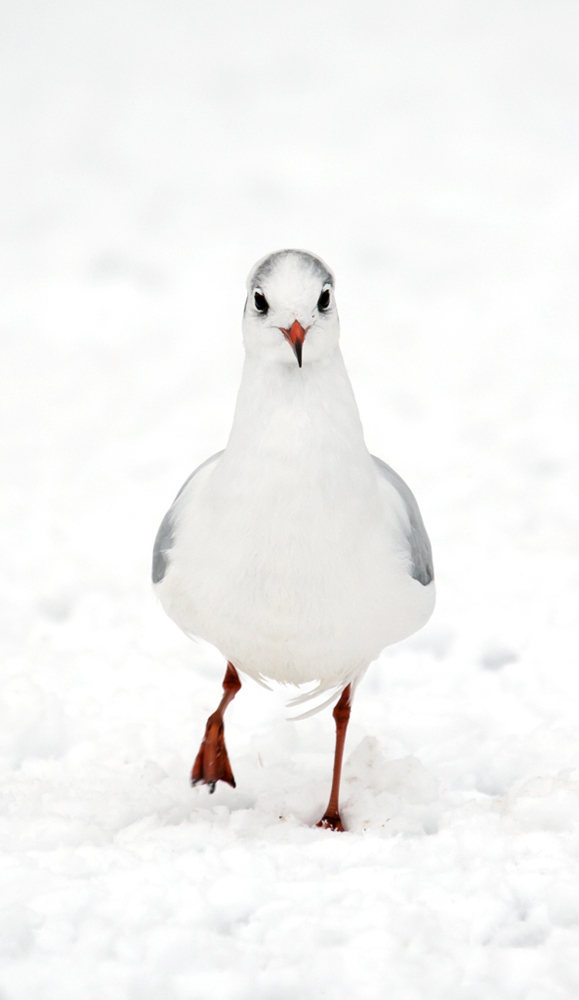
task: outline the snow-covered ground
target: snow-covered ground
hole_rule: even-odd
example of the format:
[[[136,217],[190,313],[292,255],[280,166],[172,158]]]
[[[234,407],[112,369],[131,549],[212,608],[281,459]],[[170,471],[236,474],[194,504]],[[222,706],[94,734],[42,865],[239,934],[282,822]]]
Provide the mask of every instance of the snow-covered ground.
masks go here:
[[[106,0],[49,4],[22,0],[2,7],[0,38],[2,129],[0,174],[2,566],[0,996],[2,1000],[304,1000],[570,1000],[579,994],[579,585],[577,336],[579,8],[574,0],[358,0],[213,0]],[[348,737],[343,793],[344,836],[311,828],[326,806],[334,750],[330,712],[299,723],[286,721],[283,691],[269,694],[248,681],[227,714],[228,747],[239,788],[190,789],[187,778],[208,715],[219,697],[223,665],[216,651],[187,641],[156,605],[149,584],[150,550],[158,523],[182,480],[226,441],[242,362],[240,323],[246,273],[258,256],[284,246],[302,246],[324,256],[337,273],[344,348],[371,448],[407,478],[419,499],[433,543],[440,603],[426,630],[380,657],[359,687]]]

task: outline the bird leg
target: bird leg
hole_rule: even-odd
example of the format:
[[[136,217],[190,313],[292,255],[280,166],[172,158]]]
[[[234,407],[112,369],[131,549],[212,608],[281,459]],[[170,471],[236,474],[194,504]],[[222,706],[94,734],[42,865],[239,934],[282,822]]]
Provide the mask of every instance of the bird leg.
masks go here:
[[[351,686],[347,685],[335,707],[333,714],[336,724],[336,742],[332,785],[330,799],[326,812],[322,818],[316,825],[320,827],[340,831],[344,831],[339,812],[339,794],[342,763],[346,732],[350,716],[351,704]]]
[[[229,661],[223,683],[224,693],[218,708],[208,719],[205,733],[191,773],[191,782],[193,786],[199,783],[208,784],[210,793],[214,792],[217,781],[222,780],[235,787],[236,785],[231,768],[224,740],[224,723],[223,718],[225,710],[240,689],[241,683],[236,668]]]

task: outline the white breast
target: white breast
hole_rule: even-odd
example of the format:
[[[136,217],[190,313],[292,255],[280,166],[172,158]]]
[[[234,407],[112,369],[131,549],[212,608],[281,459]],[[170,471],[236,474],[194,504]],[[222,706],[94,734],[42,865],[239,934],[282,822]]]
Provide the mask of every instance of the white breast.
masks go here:
[[[341,394],[311,393],[301,372],[300,396],[280,397],[260,401],[258,420],[251,419],[255,407],[241,390],[231,439],[222,457],[193,478],[175,504],[175,539],[166,576],[157,589],[166,611],[187,633],[204,638],[219,648],[225,657],[247,674],[294,684],[317,680],[326,688],[345,683],[362,673],[384,647],[408,636],[426,623],[434,603],[434,585],[424,587],[409,574],[408,524],[405,508],[396,490],[378,476],[362,438],[354,403],[354,419]]]

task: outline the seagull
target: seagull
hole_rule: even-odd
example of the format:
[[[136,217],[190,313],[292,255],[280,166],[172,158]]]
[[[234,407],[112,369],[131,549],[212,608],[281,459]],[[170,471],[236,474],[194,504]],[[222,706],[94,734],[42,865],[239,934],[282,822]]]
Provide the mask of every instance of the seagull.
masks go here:
[[[432,615],[435,596],[431,547],[414,494],[396,472],[368,451],[355,399],[339,346],[340,329],[332,272],[320,257],[302,250],[284,249],[263,257],[250,271],[242,326],[246,358],[227,447],[198,467],[181,488],[159,528],[153,551],[153,584],[165,611],[186,634],[212,643],[227,660],[221,703],[210,717],[191,775],[192,784],[205,783],[213,793],[218,780],[236,787],[224,739],[224,712],[241,687],[240,673],[267,685],[267,680],[308,689],[292,701],[294,705],[331,691],[331,695],[316,711],[335,701],[336,742],[329,808],[316,826],[343,831],[339,808],[339,790],[344,746],[354,688],[383,649],[417,632]]]

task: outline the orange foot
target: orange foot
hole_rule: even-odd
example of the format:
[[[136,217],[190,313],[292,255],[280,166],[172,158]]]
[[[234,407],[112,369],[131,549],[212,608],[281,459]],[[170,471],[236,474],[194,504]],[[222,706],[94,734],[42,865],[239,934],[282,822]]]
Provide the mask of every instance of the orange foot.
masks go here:
[[[223,719],[216,713],[208,718],[205,734],[193,767],[191,775],[192,786],[198,783],[208,784],[210,794],[214,792],[217,781],[222,780],[234,787],[236,787],[225,744]]]
[[[326,813],[322,819],[316,824],[316,827],[342,832],[344,832],[344,828],[340,817],[338,813],[332,814]]]

